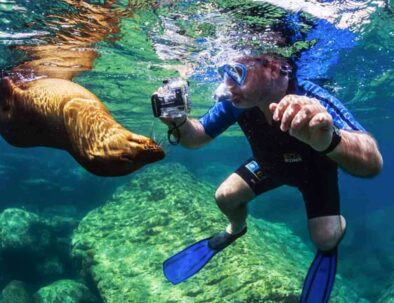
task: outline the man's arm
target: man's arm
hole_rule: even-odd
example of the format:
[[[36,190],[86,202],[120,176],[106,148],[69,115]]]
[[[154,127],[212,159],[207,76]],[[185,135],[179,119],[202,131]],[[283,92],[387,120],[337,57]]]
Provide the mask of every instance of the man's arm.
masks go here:
[[[242,110],[236,108],[228,101],[224,101],[222,102],[217,102],[209,109],[207,113],[198,120],[189,118],[177,118],[173,119],[167,118],[161,118],[162,122],[168,125],[170,129],[174,128],[174,122],[178,129],[180,136],[180,143],[184,146],[190,148],[197,148],[211,141],[211,140],[219,135],[236,122],[238,117]],[[177,131],[175,128],[172,134],[177,135]]]
[[[331,143],[333,136],[333,121],[331,116],[318,100],[303,96],[287,95],[278,104],[274,103],[270,104],[270,110],[273,115],[273,120],[281,122],[280,129],[301,141],[309,145],[315,150],[320,152],[326,150]],[[331,152],[326,155],[337,162],[339,166],[355,176],[364,177],[371,177],[376,175],[381,171],[383,164],[383,160],[375,141],[368,133],[339,130],[342,138],[338,146]]]
[[[174,124],[178,126],[179,134],[180,144],[185,147],[190,148],[197,148],[205,144],[206,144],[212,140],[212,138],[206,134],[204,129],[202,125],[199,120],[194,119],[186,117],[184,118],[174,118],[176,119],[163,118],[159,119],[171,129],[174,128]],[[173,134],[175,137],[178,133],[174,130]]]
[[[341,140],[340,144],[331,152],[326,155],[337,163],[340,167],[354,175],[364,177],[372,177],[377,175],[381,170],[383,166],[383,159],[376,143],[372,136],[366,133],[358,132],[351,132],[344,130],[340,130]]]

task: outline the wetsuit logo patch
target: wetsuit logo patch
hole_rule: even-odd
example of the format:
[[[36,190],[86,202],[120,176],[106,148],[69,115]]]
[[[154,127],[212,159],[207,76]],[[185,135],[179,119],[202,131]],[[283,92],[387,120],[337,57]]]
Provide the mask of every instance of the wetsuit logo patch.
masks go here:
[[[245,167],[259,179],[261,179],[263,177],[263,173],[260,168],[257,162],[253,160],[254,161],[249,162]]]
[[[285,153],[284,155],[283,153],[284,162],[287,163],[291,163],[302,162],[302,158],[300,154],[296,153]]]

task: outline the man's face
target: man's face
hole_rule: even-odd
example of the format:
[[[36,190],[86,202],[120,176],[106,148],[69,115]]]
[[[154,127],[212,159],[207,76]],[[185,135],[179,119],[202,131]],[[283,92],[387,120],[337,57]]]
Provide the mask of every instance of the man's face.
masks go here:
[[[247,71],[247,75],[242,84],[241,85],[228,76],[224,78],[225,83],[228,87],[232,95],[231,101],[236,107],[243,108],[249,108],[264,105],[263,103],[271,102],[272,96],[277,93],[275,83],[277,77],[273,71],[273,63],[269,61],[265,64],[258,62],[247,62],[243,60],[236,62],[246,67]]]

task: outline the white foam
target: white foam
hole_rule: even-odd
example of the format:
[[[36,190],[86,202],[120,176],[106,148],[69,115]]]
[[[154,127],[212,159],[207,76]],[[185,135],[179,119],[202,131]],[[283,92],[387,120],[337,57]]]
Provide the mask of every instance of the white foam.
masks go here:
[[[281,0],[254,0],[254,2],[265,2],[290,11],[297,12],[302,11],[320,19],[324,19],[335,25],[339,29],[358,27],[369,22],[369,17],[374,11],[375,13],[377,7],[382,7],[385,5],[384,1],[379,0],[353,1],[335,1],[328,3],[321,3],[315,0],[289,0],[285,1]]]
[[[1,31],[0,32],[0,39],[24,39],[33,37],[49,35],[49,32],[43,31],[36,31],[25,33],[21,32],[13,33],[9,33]]]

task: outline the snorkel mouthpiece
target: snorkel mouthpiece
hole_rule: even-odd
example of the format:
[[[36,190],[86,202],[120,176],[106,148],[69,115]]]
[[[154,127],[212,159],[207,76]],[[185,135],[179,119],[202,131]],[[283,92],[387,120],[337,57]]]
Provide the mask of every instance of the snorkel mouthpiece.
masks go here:
[[[225,83],[221,83],[216,89],[213,97],[215,102],[230,101],[231,101],[232,97],[232,93],[230,92],[229,88]]]

